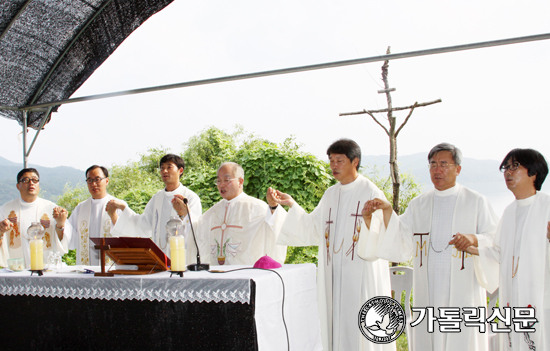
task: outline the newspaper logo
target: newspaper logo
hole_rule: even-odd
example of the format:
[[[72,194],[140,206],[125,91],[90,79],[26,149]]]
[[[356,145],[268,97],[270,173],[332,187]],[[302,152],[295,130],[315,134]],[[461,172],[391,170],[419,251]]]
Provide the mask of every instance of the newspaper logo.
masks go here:
[[[405,311],[399,302],[389,297],[378,296],[370,299],[364,303],[359,312],[358,319],[359,328],[362,334],[369,340],[378,344],[386,344],[394,341],[403,333],[406,323]]]

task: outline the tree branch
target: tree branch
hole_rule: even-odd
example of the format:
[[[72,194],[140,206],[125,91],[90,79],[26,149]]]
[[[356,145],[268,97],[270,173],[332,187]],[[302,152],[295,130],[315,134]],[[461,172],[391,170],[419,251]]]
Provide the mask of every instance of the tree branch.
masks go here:
[[[415,108],[417,107],[418,103],[419,102],[415,102],[415,103],[411,108],[409,113],[402,124],[401,125],[398,129],[395,134],[395,137],[397,137],[400,131],[408,121],[412,114]]]
[[[382,128],[383,128],[387,135],[389,136],[389,132],[386,127],[381,124],[376,118],[374,115],[368,112],[365,113],[367,114]]]
[[[422,103],[417,103],[414,105],[404,107],[400,107],[392,108],[392,111],[395,111],[411,109],[414,107],[423,107],[442,102],[441,98],[433,101]],[[364,114],[379,113],[388,112],[388,108],[384,109],[376,110],[366,110],[355,112],[344,113],[340,113],[339,116],[344,116],[353,115]]]

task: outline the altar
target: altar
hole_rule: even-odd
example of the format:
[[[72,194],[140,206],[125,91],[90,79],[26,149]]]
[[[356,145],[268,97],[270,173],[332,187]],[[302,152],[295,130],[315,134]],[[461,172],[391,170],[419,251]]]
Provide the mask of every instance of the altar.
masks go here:
[[[273,271],[256,269],[246,266],[212,266],[211,271],[229,271],[224,273],[198,272],[185,272],[184,277],[170,276],[169,272],[137,276],[96,277],[91,274],[71,272],[66,269],[56,273],[46,273],[42,276],[31,276],[29,271],[0,274],[0,308],[3,317],[0,321],[4,350],[39,349],[73,350],[78,349],[103,350],[142,349],[183,350],[274,350],[322,350],[316,292],[316,268],[314,264],[285,265]]]

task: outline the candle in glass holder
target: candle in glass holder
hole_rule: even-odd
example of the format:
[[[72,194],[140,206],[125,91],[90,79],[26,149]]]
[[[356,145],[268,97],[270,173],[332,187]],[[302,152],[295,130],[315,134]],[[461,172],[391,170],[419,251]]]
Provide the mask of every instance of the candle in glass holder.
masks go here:
[[[30,250],[31,266],[31,270],[43,270],[44,268],[43,255],[43,240],[41,239],[32,239],[34,240],[30,240]]]
[[[186,271],[185,248],[185,239],[183,235],[179,235],[177,236],[171,236],[169,239],[170,247],[171,271]]]

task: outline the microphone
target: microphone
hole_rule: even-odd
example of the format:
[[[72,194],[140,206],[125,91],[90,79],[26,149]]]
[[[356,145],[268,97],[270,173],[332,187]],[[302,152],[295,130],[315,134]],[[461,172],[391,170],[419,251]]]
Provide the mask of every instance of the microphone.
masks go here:
[[[183,201],[185,205],[187,210],[191,228],[196,248],[197,248],[197,263],[188,265],[187,267],[189,271],[199,271],[204,270],[208,271],[209,269],[209,265],[210,264],[206,263],[201,264],[200,257],[200,253],[193,227],[191,220],[191,218],[188,206],[188,199],[184,197]]]

